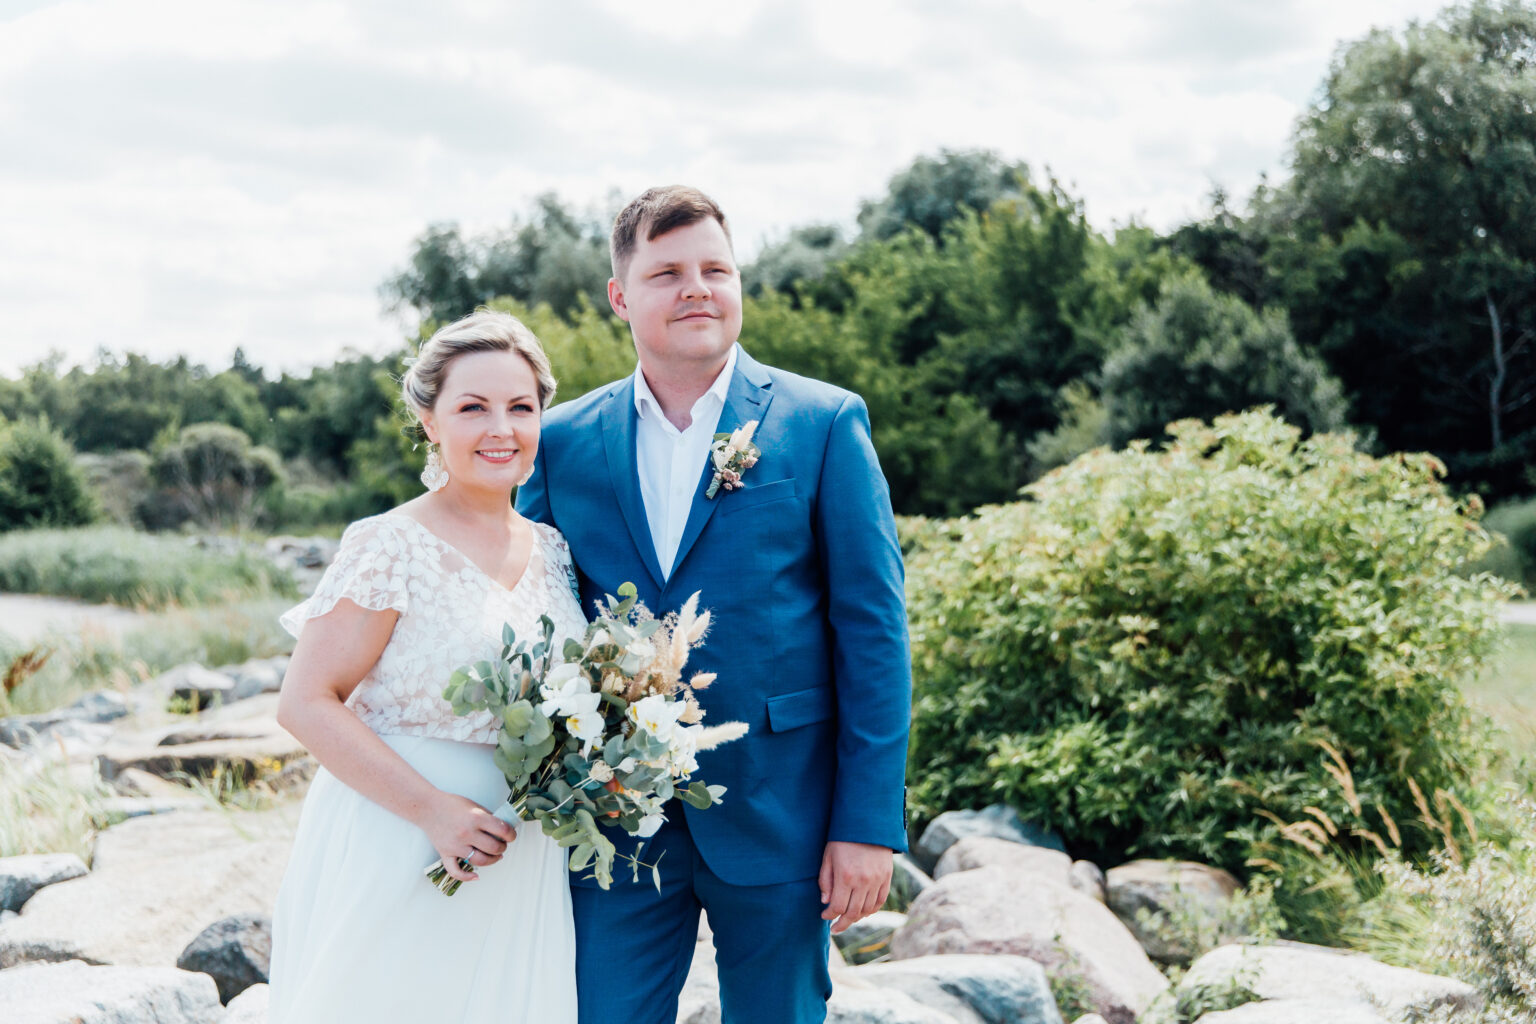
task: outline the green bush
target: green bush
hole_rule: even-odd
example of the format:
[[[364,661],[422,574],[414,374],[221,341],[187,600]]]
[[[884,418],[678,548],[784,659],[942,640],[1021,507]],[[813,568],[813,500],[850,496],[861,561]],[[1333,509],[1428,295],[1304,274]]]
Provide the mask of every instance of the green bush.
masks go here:
[[[1484,521],[1485,527],[1502,541],[1480,561],[1479,568],[1520,583],[1530,590],[1536,583],[1536,498],[1501,503],[1490,509]]]
[[[1475,504],[1461,505],[1444,490],[1439,462],[1425,454],[1370,458],[1340,435],[1312,437],[1261,410],[1214,421],[1174,423],[1165,451],[1138,442],[1122,452],[1093,451],[1027,488],[1027,501],[982,509],[974,518],[907,532],[909,601],[916,681],[910,768],[914,812],[921,821],[950,808],[1005,802],[1064,835],[1077,853],[1112,864],[1131,855],[1193,858],[1241,872],[1258,845],[1316,808],[1345,821],[1351,799],[1408,824],[1418,816],[1407,784],[1469,796],[1487,765],[1484,733],[1458,690],[1498,642],[1497,604],[1513,588],[1491,577],[1457,574],[1490,546]],[[1353,769],[1353,794],[1342,794],[1320,743],[1332,744]],[[1439,835],[1403,825],[1403,849],[1412,857],[1439,847]],[[1341,837],[1369,857],[1363,837]]]
[[[202,549],[186,538],[145,534],[118,527],[97,527],[80,529],[18,531],[0,535],[0,592],[27,593],[76,598],[87,601],[160,607],[170,604],[201,604],[268,592],[294,593],[290,575],[258,558],[244,553],[229,555]]]
[[[68,443],[43,420],[24,420],[11,424],[0,423],[0,531],[38,527],[83,525],[97,518],[98,510]]]

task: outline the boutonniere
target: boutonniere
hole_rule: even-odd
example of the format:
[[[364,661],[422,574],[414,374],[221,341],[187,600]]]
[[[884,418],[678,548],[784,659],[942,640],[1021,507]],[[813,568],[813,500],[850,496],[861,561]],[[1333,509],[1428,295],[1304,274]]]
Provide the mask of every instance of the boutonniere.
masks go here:
[[[728,491],[740,487],[742,474],[755,465],[762,451],[751,441],[759,421],[753,419],[732,433],[716,433],[711,446],[711,457],[715,472],[705,495],[707,499],[713,499],[723,485]]]

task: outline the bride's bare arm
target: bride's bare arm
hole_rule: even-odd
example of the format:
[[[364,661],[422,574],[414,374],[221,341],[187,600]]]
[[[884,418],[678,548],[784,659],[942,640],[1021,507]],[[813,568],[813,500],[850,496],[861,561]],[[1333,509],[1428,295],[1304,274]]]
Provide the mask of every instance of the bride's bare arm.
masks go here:
[[[281,689],[277,719],[336,778],[369,799],[423,829],[442,858],[449,875],[466,881],[476,877],[455,863],[461,857],[480,867],[495,863],[515,836],[513,828],[468,798],[439,790],[423,777],[343,704],[380,656],[394,629],[398,612],[367,610],[349,599],[342,599],[329,611],[306,622],[299,637]]]

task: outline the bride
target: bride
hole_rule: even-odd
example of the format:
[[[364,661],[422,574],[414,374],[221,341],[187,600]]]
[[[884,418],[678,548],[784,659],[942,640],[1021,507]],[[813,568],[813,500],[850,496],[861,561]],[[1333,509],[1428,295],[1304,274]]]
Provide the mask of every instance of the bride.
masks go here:
[[[537,827],[512,827],[491,812],[503,805],[508,789],[491,756],[499,724],[486,712],[457,718],[440,694],[454,668],[499,655],[505,622],[522,638],[536,635],[541,614],[556,624],[555,650],[584,630],[568,548],[555,528],[530,522],[513,511],[509,495],[533,469],[542,413],[556,389],[547,358],[533,333],[511,316],[482,310],[443,328],[428,340],[403,380],[403,393],[432,443],[423,480],[429,491],[391,511],[353,523],[343,535],[338,555],[313,595],[282,618],[298,639],[281,693],[278,719],[323,765],[307,796],[274,917],[270,1020],[275,1024],[366,1021],[376,1024],[576,1022],[575,951],[564,852]],[[430,885],[422,872],[437,857],[466,885],[449,898]]]

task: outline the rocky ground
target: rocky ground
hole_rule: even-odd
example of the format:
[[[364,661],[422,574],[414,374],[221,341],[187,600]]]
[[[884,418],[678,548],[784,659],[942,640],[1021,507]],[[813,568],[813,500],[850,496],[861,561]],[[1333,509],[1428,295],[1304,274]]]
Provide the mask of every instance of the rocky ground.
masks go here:
[[[89,866],[70,854],[0,858],[0,1018],[8,1024],[251,1024],[265,1020],[270,914],[313,761],[273,718],[285,660],[273,659],[216,669],[184,665],[127,694],[95,693],[56,713],[0,719],[0,756],[26,772],[61,759],[83,777],[98,777],[114,788],[113,809],[128,819],[98,835]],[[843,1024],[1065,1024],[1052,985],[1093,1007],[1077,1024],[1132,1024],[1180,1004],[1201,1024],[1395,1024],[1437,1007],[1471,1005],[1477,995],[1463,983],[1388,966],[1362,956],[1293,944],[1253,945],[1235,941],[1197,958],[1174,990],[1158,966],[1190,962],[1181,931],[1157,926],[1157,915],[1175,911],[1218,922],[1238,883],[1224,872],[1193,863],[1140,861],[1104,869],[1068,856],[1059,839],[1001,807],[942,814],[899,861],[895,890],[906,912],[885,911],[850,929],[829,952],[835,985],[828,1020]],[[720,1020],[713,947],[705,924],[681,1002],[678,1022],[714,1024]],[[251,810],[226,806],[179,780],[215,775],[252,780],[267,799]],[[168,705],[204,709],[192,715],[171,715]]]

